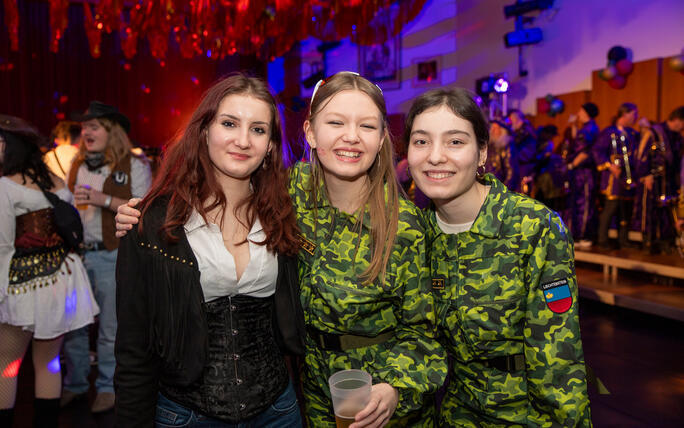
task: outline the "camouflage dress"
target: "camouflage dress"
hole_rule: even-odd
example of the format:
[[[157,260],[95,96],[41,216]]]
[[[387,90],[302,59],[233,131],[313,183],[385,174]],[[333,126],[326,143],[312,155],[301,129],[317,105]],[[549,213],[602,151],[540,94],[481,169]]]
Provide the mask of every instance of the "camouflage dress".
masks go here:
[[[300,277],[301,297],[307,328],[326,333],[372,337],[392,331],[394,335],[384,342],[341,352],[322,349],[311,337],[307,336],[305,362],[302,378],[307,420],[311,428],[335,426],[334,415],[327,381],[330,375],[342,369],[364,369],[373,376],[373,383],[386,382],[398,389],[399,395],[398,407],[388,426],[410,426],[427,427],[435,425],[432,395],[443,382],[447,372],[446,353],[436,340],[433,298],[430,294],[424,233],[425,225],[419,210],[408,201],[401,200],[397,238],[388,265],[384,282],[362,285],[358,277],[367,267],[371,252],[367,216],[361,228],[361,242],[356,227],[357,218],[333,208],[323,194],[315,202],[317,210],[314,218],[314,204],[307,191],[311,178],[310,164],[298,163],[291,171],[290,192],[295,207],[299,227],[305,240],[300,255]]]
[[[453,364],[439,416],[439,426],[493,427],[506,426],[535,426],[552,427],[591,426],[589,402],[586,387],[586,375],[578,320],[577,287],[571,238],[558,215],[533,199],[511,192],[490,173],[483,178],[491,190],[471,229],[460,234],[445,234],[438,227],[434,211],[429,212],[428,240],[431,244],[431,261],[433,289],[437,306],[438,327]]]

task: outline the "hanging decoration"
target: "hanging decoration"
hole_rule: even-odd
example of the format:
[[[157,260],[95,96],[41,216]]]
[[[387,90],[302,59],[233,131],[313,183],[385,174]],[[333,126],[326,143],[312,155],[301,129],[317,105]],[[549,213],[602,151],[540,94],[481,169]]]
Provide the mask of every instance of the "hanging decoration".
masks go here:
[[[633,62],[628,58],[629,54],[628,50],[622,46],[616,45],[609,50],[607,55],[608,63],[606,67],[598,72],[600,78],[607,81],[610,86],[615,89],[623,89],[626,85],[627,81],[627,77],[633,70]]]
[[[18,9],[17,0],[4,0],[4,6],[5,24],[8,30],[10,41],[10,47],[12,51],[19,51],[18,39],[19,17]]]
[[[350,37],[352,42],[362,45],[380,44],[399,34],[404,25],[416,17],[427,0],[215,0],[135,0],[132,4],[127,1],[124,12],[124,0],[101,0],[95,3],[79,0],[84,9],[84,24],[92,57],[101,56],[100,46],[102,33],[119,32],[122,51],[127,59],[134,57],[143,38],[148,40],[152,56],[160,61],[167,55],[169,36],[178,44],[182,56],[188,58],[203,55],[217,60],[234,54],[258,56],[261,60],[270,60],[289,51],[296,42],[311,36],[326,42]],[[58,52],[60,40],[68,26],[67,11],[70,0],[48,0],[50,5],[51,51]],[[5,24],[9,31],[12,50],[18,50],[18,20],[17,0],[4,0]]]
[[[49,0],[50,32],[51,36],[50,43],[50,52],[57,53],[59,49],[59,43],[68,25],[68,10],[69,0]]]
[[[94,58],[99,58],[101,54],[100,48],[101,40],[101,29],[103,28],[103,24],[96,21],[93,16],[91,7],[88,2],[83,2],[84,14],[84,25],[91,55]]]
[[[564,102],[560,99],[551,94],[547,94],[545,98],[540,99],[538,103],[538,107],[539,113],[546,113],[550,117],[554,117],[558,114],[563,112],[565,107]]]

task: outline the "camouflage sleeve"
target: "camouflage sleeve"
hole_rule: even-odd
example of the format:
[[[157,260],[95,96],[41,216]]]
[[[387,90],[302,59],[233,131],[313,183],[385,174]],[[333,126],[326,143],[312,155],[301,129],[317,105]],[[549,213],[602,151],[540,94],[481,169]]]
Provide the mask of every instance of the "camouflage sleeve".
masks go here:
[[[387,362],[387,372],[383,379],[399,390],[399,401],[396,412],[398,418],[419,409],[425,404],[425,394],[434,394],[443,383],[447,374],[446,351],[439,345],[437,338],[434,300],[432,296],[426,248],[426,239],[421,230],[416,230],[412,240],[402,239],[395,248],[397,263],[394,294],[400,297],[400,306],[394,310],[398,320],[396,332],[396,340],[390,350]]]
[[[524,352],[530,400],[528,406],[528,424],[535,426],[591,426],[589,402],[586,386],[586,372],[581,341],[578,314],[577,287],[571,238],[559,217],[548,210],[541,222],[541,228],[536,233],[538,242],[530,258],[526,273],[529,286],[524,333]]]

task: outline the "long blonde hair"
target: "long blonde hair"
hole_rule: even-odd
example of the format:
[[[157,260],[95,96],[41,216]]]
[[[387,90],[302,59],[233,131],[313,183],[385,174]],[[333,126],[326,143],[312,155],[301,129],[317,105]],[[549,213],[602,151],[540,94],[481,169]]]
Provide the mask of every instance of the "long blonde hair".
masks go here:
[[[132,144],[125,130],[116,122],[110,119],[104,118],[95,118],[106,130],[108,134],[107,141],[104,153],[105,157],[105,163],[109,165],[112,170],[127,154],[131,153]],[[87,150],[85,145],[85,141],[81,139],[77,156],[78,161],[84,161]]]
[[[366,193],[360,196],[362,202],[357,213],[359,220],[356,224],[358,235],[357,249],[361,239],[362,216],[366,215],[366,206],[370,218],[372,255],[368,268],[360,275],[364,284],[369,284],[379,277],[383,282],[387,267],[397,233],[399,212],[399,188],[393,162],[393,147],[388,130],[386,105],[382,92],[376,85],[355,73],[341,72],[330,77],[318,88],[311,101],[311,106],[307,120],[313,124],[317,115],[327,104],[334,95],[345,90],[357,90],[369,96],[381,113],[383,140],[377,158],[367,172],[369,185]],[[312,177],[311,188],[307,189],[311,194],[312,200],[316,201],[320,191],[326,192],[325,177],[315,149],[311,151]],[[314,203],[314,217],[317,218],[316,206]]]

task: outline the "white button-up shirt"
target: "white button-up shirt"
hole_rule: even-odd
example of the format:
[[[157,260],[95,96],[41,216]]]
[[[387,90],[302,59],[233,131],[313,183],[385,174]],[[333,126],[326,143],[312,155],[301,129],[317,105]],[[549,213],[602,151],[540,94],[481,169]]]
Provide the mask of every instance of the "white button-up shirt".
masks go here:
[[[250,260],[238,282],[234,257],[224,246],[222,234],[218,225],[205,222],[199,213],[193,211],[184,227],[189,243],[197,260],[200,273],[200,281],[204,296],[204,300],[208,302],[224,296],[247,295],[254,297],[266,297],[274,295],[278,272],[278,264],[276,255],[268,251],[265,245],[258,245],[253,242],[263,242],[266,237],[258,217],[247,236],[249,248]]]

